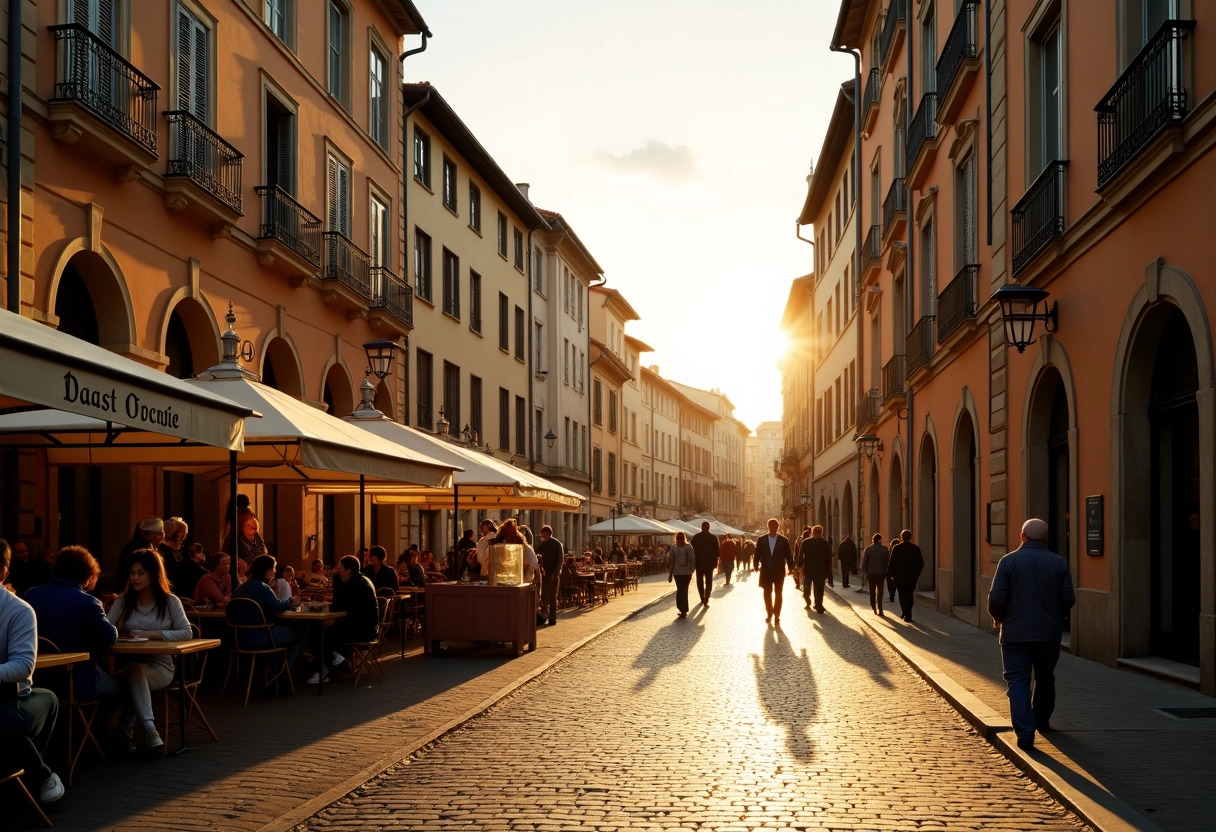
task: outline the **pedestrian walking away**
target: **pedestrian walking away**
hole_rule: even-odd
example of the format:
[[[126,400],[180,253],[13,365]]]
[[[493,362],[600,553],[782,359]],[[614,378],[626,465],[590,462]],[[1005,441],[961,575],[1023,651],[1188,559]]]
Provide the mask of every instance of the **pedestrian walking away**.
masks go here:
[[[888,568],[888,574],[893,581],[899,598],[902,619],[907,622],[912,622],[912,610],[916,586],[924,566],[923,556],[920,547],[911,541],[912,535],[911,530],[902,530],[899,541],[893,548]]]
[[[842,588],[850,588],[850,575],[857,572],[857,549],[856,544],[846,532],[839,545],[837,555],[839,561],[842,580]]]
[[[896,585],[893,577],[890,572],[888,567],[886,586],[889,593],[889,603],[894,604],[896,596]],[[890,544],[890,549],[888,555],[888,565],[890,558],[890,554],[894,551],[895,547],[900,541],[900,535],[897,533],[893,533],[893,538]]]
[[[830,574],[832,557],[830,545],[823,535],[823,525],[814,525],[810,531],[810,536],[804,539],[800,548],[801,558],[803,565],[803,578],[802,591],[806,608],[811,608],[811,597],[813,589],[815,612],[824,613],[823,601],[824,585]]]
[[[1023,524],[1020,535],[1021,547],[1001,557],[989,592],[988,610],[1000,632],[1000,642],[1011,720],[1019,748],[1032,749],[1035,732],[1048,733],[1056,698],[1054,672],[1060,653],[1060,639],[1065,616],[1076,601],[1068,561],[1047,549],[1048,527],[1045,521],[1033,517]]]
[[[889,550],[882,543],[882,533],[875,533],[872,538],[872,544],[864,550],[862,562],[862,571],[869,583],[871,610],[883,617],[883,599],[885,579],[889,561]]]
[[[689,610],[689,588],[695,569],[695,553],[693,547],[687,543],[685,532],[677,532],[675,536],[675,544],[671,548],[670,553],[669,582],[674,581],[676,585],[676,603],[679,617],[685,617]]]
[[[720,568],[725,577],[725,583],[730,585],[732,578],[732,574],[734,569],[735,561],[739,548],[732,535],[728,534],[725,539],[720,545],[719,552],[719,560]]]
[[[561,571],[565,554],[563,544],[554,537],[550,526],[544,524],[539,531],[540,540],[537,550],[542,573],[541,613],[547,616],[547,624],[552,626],[557,624],[557,597]]]
[[[794,565],[793,556],[788,539],[778,533],[779,521],[771,518],[768,522],[768,535],[760,538],[756,544],[752,571],[759,570],[759,582],[764,594],[766,613],[766,621],[778,626],[782,604],[782,594],[785,577],[793,572]]]
[[[708,607],[713,584],[714,574],[719,559],[720,549],[717,539],[709,530],[711,524],[707,521],[703,521],[701,525],[701,531],[694,535],[691,541],[695,554],[695,564],[697,584],[697,588],[702,605]]]

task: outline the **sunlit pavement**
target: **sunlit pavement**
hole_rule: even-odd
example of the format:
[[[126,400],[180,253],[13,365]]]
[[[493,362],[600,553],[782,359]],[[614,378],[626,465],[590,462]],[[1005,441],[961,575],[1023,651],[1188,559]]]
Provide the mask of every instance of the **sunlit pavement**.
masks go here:
[[[716,589],[708,609],[696,605],[687,619],[676,619],[673,601],[666,598],[609,631],[479,716],[306,820],[300,828],[543,830],[608,829],[856,829],[1041,830],[1085,828],[1079,820],[1043,792],[977,733],[838,599],[830,598],[827,615],[806,611],[790,584],[779,628],[768,627],[754,575]]]

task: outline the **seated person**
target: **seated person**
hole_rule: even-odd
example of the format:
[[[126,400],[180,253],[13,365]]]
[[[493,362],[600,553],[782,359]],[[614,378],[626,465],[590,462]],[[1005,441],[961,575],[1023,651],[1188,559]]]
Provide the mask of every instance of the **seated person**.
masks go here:
[[[341,559],[334,583],[333,598],[330,604],[330,611],[345,612],[345,617],[336,620],[333,627],[333,636],[327,639],[323,654],[318,643],[311,646],[312,652],[319,657],[319,669],[307,680],[309,685],[329,680],[328,667],[336,667],[345,661],[345,657],[335,651],[332,646],[335,641],[345,644],[371,642],[377,637],[379,622],[379,608],[375,589],[370,579],[361,574],[359,560],[356,556],[348,555]]]
[[[425,578],[428,583],[441,582],[446,580],[444,573],[440,570],[435,560],[434,553],[428,549],[422,552],[419,560],[419,564],[422,568],[424,572]]]
[[[324,567],[323,561],[319,559],[314,559],[311,564],[309,573],[305,577],[304,583],[309,591],[318,591],[328,589],[331,583],[330,577]]]
[[[427,582],[426,575],[419,562],[420,555],[416,549],[407,550],[407,560],[408,576],[407,585],[415,587],[425,587]]]
[[[367,556],[368,564],[362,570],[362,574],[370,580],[377,592],[381,589],[389,589],[395,594],[399,585],[397,573],[385,564],[387,557],[387,552],[384,547],[377,545],[370,548]]]
[[[477,557],[476,549],[468,549],[465,554],[465,561],[462,565],[460,575],[463,578],[468,581],[476,582],[481,579],[481,565]]]
[[[207,573],[201,577],[196,584],[193,599],[196,605],[210,603],[217,607],[224,607],[232,596],[231,558],[227,553],[217,552],[209,555],[206,563]]]
[[[272,555],[259,555],[253,562],[250,579],[233,591],[232,598],[246,598],[255,601],[262,609],[266,622],[270,624],[270,635],[263,632],[241,632],[242,647],[253,649],[266,649],[272,647],[287,648],[287,662],[289,669],[297,663],[307,644],[307,634],[296,627],[276,622],[276,616],[293,606],[294,599],[280,600],[270,586],[275,579],[276,562]],[[239,624],[257,624],[256,620],[235,620]],[[230,621],[234,611],[229,610]],[[272,637],[275,644],[269,644]]]
[[[189,545],[186,549],[185,554],[172,576],[172,583],[175,594],[183,598],[193,598],[199,579],[208,572],[206,565],[207,555],[204,545],[197,542]]]
[[[115,696],[120,690],[119,680],[101,667],[97,662],[116,641],[119,632],[107,619],[101,602],[88,593],[94,588],[100,573],[98,562],[88,550],[78,545],[61,549],[56,560],[51,582],[28,590],[26,600],[36,613],[40,636],[50,639],[61,652],[87,652],[93,654],[93,661],[76,663],[72,669],[75,696],[82,702]]]
[[[402,552],[397,561],[396,570],[399,586],[411,586],[410,579],[408,551]]]
[[[279,563],[276,567],[276,578],[272,587],[276,595],[281,601],[299,597],[300,592],[295,580],[295,569],[288,563]]]

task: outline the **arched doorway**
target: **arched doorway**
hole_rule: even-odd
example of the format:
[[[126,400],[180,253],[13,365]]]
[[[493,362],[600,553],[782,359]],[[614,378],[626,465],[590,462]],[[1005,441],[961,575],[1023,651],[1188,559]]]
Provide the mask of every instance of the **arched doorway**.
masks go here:
[[[394,396],[390,387],[385,381],[381,381],[376,387],[374,398],[374,407],[390,419],[396,421]]]
[[[1045,519],[1049,529],[1048,547],[1072,563],[1071,519],[1073,496],[1071,492],[1070,459],[1070,420],[1068,398],[1059,370],[1052,365],[1043,369],[1032,394],[1027,439],[1027,516]]]
[[[294,351],[288,342],[279,336],[269,342],[265,350],[261,375],[261,382],[296,398],[303,398],[304,390],[298,362]]]
[[[855,541],[859,532],[854,525],[854,512],[853,493],[851,482],[846,481],[843,491],[841,527],[841,535],[848,534],[853,536]]]
[[[977,446],[975,432],[970,413],[964,410],[959,420],[954,437],[951,471],[951,538],[953,586],[952,606],[974,606],[976,602],[977,558],[976,522],[977,510]]]
[[[869,478],[869,511],[868,524],[865,536],[867,540],[876,532],[880,531],[879,525],[880,521],[879,514],[879,473],[877,463],[872,463]]]
[[[166,326],[164,351],[169,360],[165,372],[177,378],[192,378],[218,362],[220,358],[218,336],[213,323],[205,308],[196,300],[187,297],[175,305]]]
[[[323,390],[323,401],[327,405],[329,414],[338,418],[342,418],[351,414],[355,409],[353,389],[350,378],[341,365],[335,364],[328,369]]]
[[[890,527],[887,531],[892,536],[897,535],[904,527],[904,501],[903,462],[899,454],[893,454],[890,466],[888,488],[888,523]]]
[[[917,502],[916,521],[912,528],[915,540],[919,543],[925,558],[925,566],[918,583],[918,589],[927,591],[935,588],[937,553],[936,529],[937,523],[937,497],[936,450],[932,435],[926,434],[921,442],[919,463],[917,467],[917,485],[916,492]]]

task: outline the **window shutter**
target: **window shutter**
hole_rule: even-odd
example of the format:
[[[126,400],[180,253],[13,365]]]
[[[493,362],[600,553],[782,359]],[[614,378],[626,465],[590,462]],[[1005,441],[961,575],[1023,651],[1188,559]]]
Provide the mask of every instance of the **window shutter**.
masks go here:
[[[107,45],[113,48],[116,47],[116,18],[113,0],[72,0],[72,22],[87,28]]]
[[[177,62],[177,102],[176,109],[192,112],[192,91],[191,87],[193,62],[192,55],[192,29],[190,16],[185,9],[179,8],[177,20],[177,45],[178,49]]]
[[[977,259],[977,227],[976,184],[976,163],[975,156],[971,155],[964,164],[963,173],[963,183],[964,195],[963,200],[964,222],[964,265],[974,264]]]
[[[277,117],[278,137],[278,157],[277,161],[278,169],[278,184],[290,193],[295,194],[294,168],[293,137],[294,123],[291,114],[281,114]]]
[[[331,155],[327,158],[327,198],[328,214],[327,221],[329,231],[339,230],[338,168],[337,160]]]
[[[339,216],[340,224],[338,229],[345,236],[350,237],[350,173],[348,168],[340,164],[338,168],[339,176]]]
[[[195,18],[192,22],[193,32],[193,102],[192,113],[204,123],[208,123],[209,96],[208,81],[209,49],[209,31]]]

